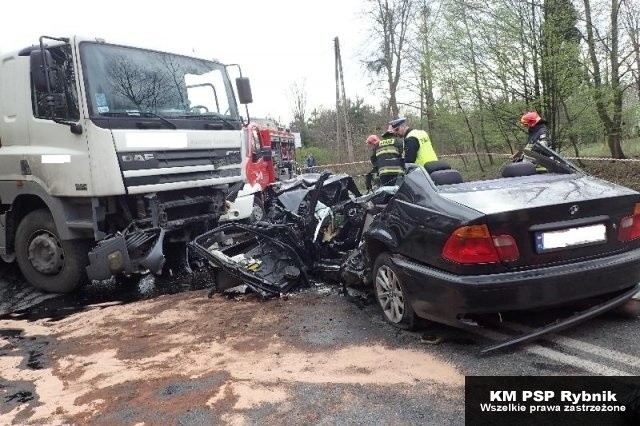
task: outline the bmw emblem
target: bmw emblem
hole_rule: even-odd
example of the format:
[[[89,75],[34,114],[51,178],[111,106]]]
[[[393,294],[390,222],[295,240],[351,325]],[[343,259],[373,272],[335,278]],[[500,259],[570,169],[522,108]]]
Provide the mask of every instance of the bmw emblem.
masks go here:
[[[578,205],[572,205],[569,210],[570,215],[576,215],[579,211],[580,209]]]

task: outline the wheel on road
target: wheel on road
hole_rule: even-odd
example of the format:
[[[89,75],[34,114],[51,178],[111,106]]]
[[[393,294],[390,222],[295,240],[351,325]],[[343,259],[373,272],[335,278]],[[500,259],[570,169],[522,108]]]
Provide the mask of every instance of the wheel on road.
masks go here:
[[[374,267],[374,289],[375,295],[382,309],[385,320],[398,328],[410,330],[415,328],[417,318],[406,296],[406,289],[392,263],[388,253],[382,253],[376,260]]]
[[[87,252],[90,246],[87,240],[80,240],[62,241],[59,236],[52,217],[49,211],[45,209],[40,209],[31,212],[25,216],[17,227],[15,241],[15,248],[17,263],[26,280],[35,287],[48,292],[67,293],[87,282],[86,269],[88,262]]]

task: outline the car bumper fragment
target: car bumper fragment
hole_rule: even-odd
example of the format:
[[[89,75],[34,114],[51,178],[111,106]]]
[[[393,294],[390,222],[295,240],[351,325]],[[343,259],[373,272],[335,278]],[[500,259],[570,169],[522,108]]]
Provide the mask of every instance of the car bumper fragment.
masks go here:
[[[622,305],[630,299],[640,290],[640,285],[636,285],[631,289],[624,292],[604,302],[583,311],[579,312],[568,318],[561,320],[549,325],[533,330],[527,334],[515,337],[483,348],[480,352],[482,355],[512,346],[522,344],[533,341],[545,334],[558,332],[564,330]]]

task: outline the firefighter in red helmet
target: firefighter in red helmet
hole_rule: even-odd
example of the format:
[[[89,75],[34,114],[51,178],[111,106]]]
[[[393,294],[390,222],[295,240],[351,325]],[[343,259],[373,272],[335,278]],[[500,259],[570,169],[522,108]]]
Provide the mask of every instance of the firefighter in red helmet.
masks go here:
[[[528,131],[527,143],[525,147],[516,153],[511,157],[511,161],[517,162],[525,160],[524,153],[525,150],[531,150],[546,154],[535,147],[539,145],[554,150],[555,146],[548,133],[547,126],[546,128],[547,123],[536,111],[530,111],[522,115],[520,122]],[[544,171],[542,167],[539,171]],[[532,161],[531,159],[527,159],[528,161]]]
[[[379,178],[380,186],[393,185],[398,177],[404,174],[404,164],[402,159],[401,152],[392,133],[388,132],[383,135],[383,140],[376,135],[370,135],[365,142],[373,147],[373,151],[371,157],[371,162],[373,166],[373,170],[366,176],[366,181],[367,189],[370,189],[372,185],[373,174],[376,172]]]
[[[523,126],[527,127],[528,131],[528,145],[534,144],[536,142],[554,151],[555,147],[548,133],[547,126],[546,128],[547,122],[536,112],[527,112],[522,116],[520,121]]]

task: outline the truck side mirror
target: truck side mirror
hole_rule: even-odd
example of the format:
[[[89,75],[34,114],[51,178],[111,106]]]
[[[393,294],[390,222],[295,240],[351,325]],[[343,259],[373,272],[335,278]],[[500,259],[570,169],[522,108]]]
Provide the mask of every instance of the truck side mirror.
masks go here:
[[[58,69],[54,66],[54,62],[51,53],[45,49],[43,57],[42,50],[35,50],[30,53],[30,69],[34,85],[37,91],[46,93],[50,90],[52,94],[58,92]],[[48,67],[49,84],[47,84],[47,75],[46,68]]]
[[[240,103],[245,105],[253,102],[252,95],[250,83],[249,78],[243,77],[237,77],[236,80],[236,86]]]

